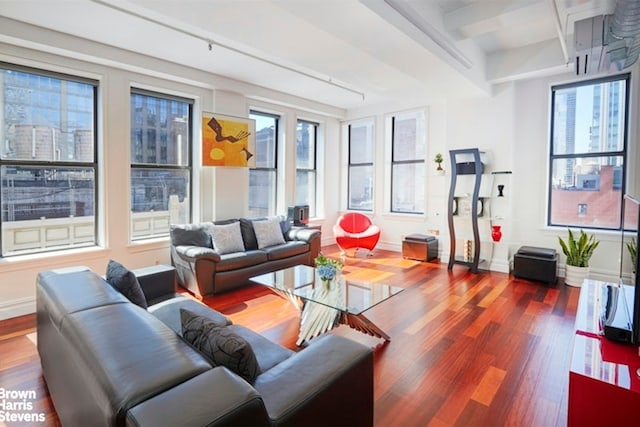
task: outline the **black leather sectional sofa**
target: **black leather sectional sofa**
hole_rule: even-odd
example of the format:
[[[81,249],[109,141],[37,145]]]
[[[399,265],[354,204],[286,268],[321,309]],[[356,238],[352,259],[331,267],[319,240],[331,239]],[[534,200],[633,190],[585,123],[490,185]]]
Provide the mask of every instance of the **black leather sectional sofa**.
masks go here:
[[[139,280],[148,302],[148,310],[132,303],[99,276],[85,268],[40,272],[37,281],[37,344],[45,379],[58,416],[64,426],[182,426],[371,426],[373,422],[373,357],[371,349],[339,336],[328,335],[312,340],[308,346],[298,352],[285,348],[240,325],[228,326],[252,345],[260,369],[252,385],[222,365],[215,366],[181,337],[180,307],[220,322],[230,324],[226,317],[191,298],[175,295],[175,280],[160,280],[157,274],[141,274]]]

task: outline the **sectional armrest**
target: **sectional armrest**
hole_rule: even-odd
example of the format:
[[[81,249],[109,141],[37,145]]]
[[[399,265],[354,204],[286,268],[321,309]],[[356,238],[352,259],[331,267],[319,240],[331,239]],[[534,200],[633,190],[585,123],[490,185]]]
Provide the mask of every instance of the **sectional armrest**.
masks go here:
[[[328,334],[311,341],[309,346],[286,360],[260,375],[253,386],[261,394],[270,417],[277,425],[303,425],[311,419],[317,425],[334,425],[337,416],[341,419],[344,425],[355,426],[373,426],[373,353],[370,348],[343,337]]]

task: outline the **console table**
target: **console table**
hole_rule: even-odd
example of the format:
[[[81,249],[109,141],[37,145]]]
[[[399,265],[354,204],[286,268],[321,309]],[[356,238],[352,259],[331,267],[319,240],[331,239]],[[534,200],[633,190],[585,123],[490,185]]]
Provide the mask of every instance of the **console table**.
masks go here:
[[[615,343],[600,335],[600,298],[602,287],[607,283],[594,280],[585,280],[581,289],[578,308],[576,315],[574,342],[569,375],[568,426],[614,425],[638,425],[640,418],[638,411],[640,404],[640,358],[638,346]]]

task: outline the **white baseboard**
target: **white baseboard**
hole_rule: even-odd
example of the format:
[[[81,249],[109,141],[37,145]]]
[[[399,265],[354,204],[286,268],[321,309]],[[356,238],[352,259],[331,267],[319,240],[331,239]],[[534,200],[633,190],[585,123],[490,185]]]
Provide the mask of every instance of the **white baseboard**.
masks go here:
[[[492,271],[504,273],[510,273],[510,264],[508,260],[492,260],[489,265],[489,270]]]
[[[35,313],[36,309],[36,302],[34,297],[24,297],[26,298],[15,299],[17,300],[5,301],[0,303],[0,320],[3,320],[28,314]]]

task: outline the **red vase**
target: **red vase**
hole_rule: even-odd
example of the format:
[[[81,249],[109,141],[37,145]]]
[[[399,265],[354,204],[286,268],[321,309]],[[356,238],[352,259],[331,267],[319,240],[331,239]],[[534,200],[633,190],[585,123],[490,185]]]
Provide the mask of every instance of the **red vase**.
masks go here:
[[[491,235],[494,242],[499,242],[501,239],[502,235],[501,226],[499,225],[493,225]]]

